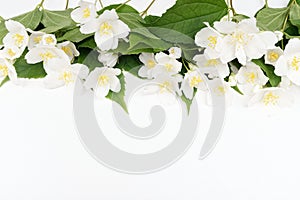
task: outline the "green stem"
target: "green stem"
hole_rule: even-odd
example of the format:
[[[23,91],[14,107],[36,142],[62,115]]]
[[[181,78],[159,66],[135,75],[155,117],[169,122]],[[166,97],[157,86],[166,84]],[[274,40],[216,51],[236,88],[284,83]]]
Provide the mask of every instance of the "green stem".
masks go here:
[[[66,5],[65,9],[68,9],[69,5],[69,0],[66,0]]]
[[[123,3],[114,10],[116,10],[120,9],[122,7],[126,4],[130,2],[132,0],[127,0],[127,1]]]
[[[289,16],[289,11],[286,15],[283,26],[281,30],[281,31],[284,35],[285,32],[285,28],[286,30],[287,23]],[[296,0],[291,0],[288,5],[288,10],[290,10],[293,4],[296,3]],[[283,50],[284,48],[284,43],[282,39],[281,44]]]
[[[100,4],[101,8],[104,8],[104,6],[101,0],[98,0],[99,4]]]
[[[268,4],[268,0],[265,0],[265,4],[266,8],[269,8]]]
[[[187,71],[187,72],[190,71],[190,70],[186,64],[184,59],[182,57],[182,63],[185,68]]]
[[[43,0],[38,4],[37,8],[41,8],[42,7],[43,9],[43,5],[45,0]]]
[[[152,1],[149,5],[141,14],[142,17],[147,14],[148,11],[152,6],[155,2],[157,0],[152,0]]]
[[[236,16],[236,13],[233,7],[233,0],[230,0],[230,8],[232,11],[234,16],[235,14]]]

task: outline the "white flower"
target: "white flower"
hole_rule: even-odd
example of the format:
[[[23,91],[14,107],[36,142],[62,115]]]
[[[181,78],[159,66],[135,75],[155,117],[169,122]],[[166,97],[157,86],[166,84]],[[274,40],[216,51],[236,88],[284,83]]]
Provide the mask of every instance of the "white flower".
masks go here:
[[[57,42],[57,40],[55,36],[56,35],[50,34],[44,34],[42,37],[41,44],[44,45],[50,45],[55,46]]]
[[[45,65],[46,64],[47,64],[49,60],[54,59],[56,59],[61,58],[59,59],[69,60],[69,58],[65,53],[64,51],[53,46],[47,46],[42,45],[35,47],[28,52],[25,56],[25,60],[26,59],[28,64],[33,64],[38,63],[43,61]]]
[[[248,104],[249,106],[256,105],[270,106],[272,107],[276,106],[281,107],[288,107],[292,105],[293,103],[293,96],[288,94],[287,91],[281,88],[263,88],[265,89],[258,90],[255,94],[250,100]]]
[[[155,60],[156,60],[158,64],[157,65],[153,70],[153,76],[155,76],[162,73],[166,73],[172,75],[176,74],[181,71],[182,65],[182,63],[178,61],[174,58],[173,57],[166,54],[162,52],[159,53],[155,55]]]
[[[265,63],[268,64],[275,66],[276,64],[276,63],[281,55],[283,55],[283,50],[281,48],[277,47],[273,49],[269,49],[266,53],[265,56]]]
[[[75,45],[73,45],[75,44],[69,41],[68,41],[61,43],[57,44],[57,47],[65,52],[65,53],[69,58],[70,62],[71,61],[76,57],[80,55],[79,51],[77,50]]]
[[[0,49],[0,53],[2,56],[3,57],[10,60],[13,60],[20,57],[22,55],[23,51],[19,48],[16,46],[9,46],[11,47],[5,46],[1,51]]]
[[[88,67],[82,64],[70,64],[69,60],[59,59],[53,59],[49,61],[49,62],[46,69],[47,75],[44,80],[45,87],[51,89],[52,89],[71,84],[75,82],[77,77],[82,80],[87,78],[89,71]]]
[[[94,3],[84,2],[86,1],[80,1],[79,3],[79,7],[75,9],[71,12],[71,18],[76,22],[82,24],[89,22],[91,20],[96,18],[97,16],[96,7]]]
[[[259,88],[263,86],[267,83],[269,79],[264,74],[260,67],[255,64],[251,62],[249,63],[247,63],[247,65],[240,68],[236,76],[237,82],[238,82],[238,86],[241,90],[243,93],[248,94],[252,93],[255,90],[253,89]]]
[[[221,59],[207,59],[205,55],[197,55],[192,59],[194,60],[201,71],[203,73],[208,73],[211,78],[216,77],[224,78],[230,75],[230,70],[228,64],[224,64],[219,60]]]
[[[118,60],[118,56],[119,58],[118,54],[114,53],[106,52],[100,52],[99,57],[98,55],[98,59],[102,64],[103,62],[104,66],[109,67],[114,67],[116,64]]]
[[[119,17],[114,9],[110,11],[106,10],[96,19],[94,19],[81,26],[80,31],[84,34],[96,33],[95,34],[95,41],[98,47],[103,51],[107,51],[112,49],[116,49],[118,46],[119,39],[123,39],[127,37],[129,34],[130,30],[128,26],[123,22],[119,19]]]
[[[181,89],[187,99],[192,99],[194,95],[194,88],[205,90],[207,89],[205,75],[203,75],[201,71],[198,69],[199,70],[189,71],[185,74],[185,75],[181,85]]]
[[[169,49],[169,55],[174,58],[176,59],[181,58],[181,56],[182,52],[180,48],[176,47],[173,47]]]
[[[168,93],[181,95],[181,92],[179,88],[179,82],[183,81],[182,80],[182,76],[178,74],[174,75],[166,74],[159,74],[159,75],[155,77],[154,81],[157,85],[156,90],[157,93],[161,94]]]
[[[110,90],[114,92],[119,92],[121,88],[120,80],[119,80],[117,76],[121,74],[121,70],[120,69],[104,67],[98,68],[98,67],[93,71],[91,72],[86,81],[84,85],[86,89],[93,89],[97,97],[104,97],[108,95],[109,91]]]
[[[5,22],[5,25],[8,31],[8,33],[3,39],[3,45],[10,48],[14,46],[20,48],[21,52],[22,50],[22,53],[28,44],[29,37],[25,27],[20,23],[12,20],[9,20]]]
[[[245,19],[238,23],[230,22],[214,22],[214,28],[221,33],[226,34],[222,41],[220,51],[220,58],[223,63],[227,63],[237,58],[239,62],[244,66],[248,60],[249,61],[253,59],[257,59],[261,57],[266,53],[267,49],[274,48],[276,43],[279,41],[275,33],[269,31],[261,32],[259,30],[256,26],[256,21],[253,19]]]
[[[157,65],[157,61],[156,61],[153,53],[141,53],[139,57],[140,60],[144,65],[139,69],[138,74],[141,78],[142,77],[150,79],[153,78],[153,70],[156,66]]]
[[[28,50],[30,50],[35,47],[42,44],[42,41],[43,37],[46,33],[39,31],[33,31],[28,29],[28,31],[32,34],[29,37]]]
[[[204,51],[205,55],[210,59],[214,59],[219,57],[220,55],[220,51],[222,38],[223,36],[214,29],[211,27],[210,27],[208,23],[205,23],[208,27],[202,29],[196,34],[195,38],[195,42],[198,46],[206,48]]]
[[[0,57],[0,84],[7,76],[12,81],[16,81],[17,79],[17,75],[16,71],[14,67],[9,61],[2,57]]]
[[[283,54],[278,60],[275,66],[275,74],[279,76],[285,76],[290,79],[293,83],[299,86],[300,84],[300,40],[298,39],[291,39],[286,46]]]

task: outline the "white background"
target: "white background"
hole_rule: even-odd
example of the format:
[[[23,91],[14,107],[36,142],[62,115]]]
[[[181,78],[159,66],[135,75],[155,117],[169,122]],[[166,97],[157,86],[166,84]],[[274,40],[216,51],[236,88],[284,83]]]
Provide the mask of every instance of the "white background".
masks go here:
[[[207,106],[200,105],[201,118],[199,124],[199,136],[192,147],[182,159],[170,168],[155,174],[138,176],[120,174],[104,167],[94,160],[83,147],[77,135],[73,120],[72,101],[72,89],[63,88],[55,90],[48,90],[35,86],[20,87],[7,83],[0,91],[0,200],[84,200],[164,200],[168,199],[179,200],[185,199],[194,200],[202,199],[209,200],[300,200],[299,188],[300,184],[300,151],[299,118],[300,108],[299,103],[288,109],[270,110],[266,108],[248,108],[232,105],[228,110],[222,138],[213,153],[206,159],[202,161],[197,160],[209,122],[210,110]],[[20,1],[16,0],[1,0],[0,15],[5,18],[11,17],[33,9],[39,1],[35,0]],[[253,15],[258,7],[263,5],[263,0],[235,0],[237,12]],[[101,118],[108,121],[111,117],[109,108],[105,108],[110,102],[96,102],[95,107]],[[149,13],[154,14],[159,14],[172,5],[175,1],[158,0]],[[64,0],[46,0],[45,7],[51,9],[59,9],[64,7]],[[151,0],[132,0],[132,5],[141,11],[149,4]],[[270,1],[270,5],[277,6],[284,5],[284,1],[276,0]],[[112,122],[106,124],[106,129],[115,130],[114,125]],[[150,121],[146,118],[134,119],[142,124]],[[131,111],[137,114],[139,110],[131,107]],[[118,1],[106,0],[105,5]],[[77,1],[72,1],[70,6],[75,6]]]

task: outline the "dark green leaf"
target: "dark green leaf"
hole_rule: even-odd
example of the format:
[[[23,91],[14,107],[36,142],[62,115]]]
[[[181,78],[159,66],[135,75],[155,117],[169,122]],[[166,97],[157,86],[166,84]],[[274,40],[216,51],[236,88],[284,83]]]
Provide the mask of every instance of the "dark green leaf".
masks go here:
[[[124,110],[124,111],[128,113],[128,111],[126,103],[124,98],[125,96],[125,84],[126,84],[124,75],[122,72],[120,76],[118,76],[118,77],[120,81],[121,85],[121,89],[120,92],[117,93],[110,91],[108,95],[107,94],[107,98],[113,101],[114,101],[120,105]]]
[[[282,29],[284,25],[285,21],[286,18],[289,12],[289,8],[265,8],[261,10],[260,10],[257,15],[257,23],[258,27],[262,30],[269,31],[274,31],[278,30],[278,31]]]
[[[132,74],[136,76],[138,76],[138,71],[142,64],[139,59],[138,55],[125,55],[120,57],[117,65],[116,66],[116,67],[124,70],[127,71]]]
[[[254,59],[256,60],[252,60],[252,62],[259,66],[266,74],[269,79],[269,81],[271,85],[271,86],[276,87],[280,84],[281,80],[281,77],[277,76],[274,72],[274,67],[270,65],[265,64],[263,59]]]
[[[14,64],[17,74],[19,78],[42,78],[46,76],[47,75],[43,67],[43,63],[32,64],[28,64],[24,58],[27,52],[26,50],[21,57],[17,59],[17,60]]]
[[[0,22],[0,45],[4,44],[3,43],[3,39],[6,35],[8,32],[8,31],[5,26],[4,22]]]
[[[231,86],[231,88],[235,90],[237,92],[242,95],[244,95],[240,90],[238,87],[239,86]]]
[[[95,42],[94,37],[89,37],[91,38],[88,38],[79,43],[78,46],[80,48],[84,48],[95,49],[97,48],[97,44]],[[120,41],[119,44],[120,46]]]
[[[11,19],[17,21],[23,24],[26,28],[30,28],[31,30],[35,30],[37,28],[41,21],[42,17],[42,13],[37,7],[36,9],[32,11],[18,16]]]
[[[190,38],[194,38],[195,34],[201,29],[205,27],[204,22],[212,23],[219,20],[227,14],[228,8],[224,0],[177,0],[175,5],[168,10],[154,23],[149,25],[149,26],[153,27],[157,27],[169,29],[179,32],[190,37]],[[162,39],[168,38],[167,31],[165,37]]]

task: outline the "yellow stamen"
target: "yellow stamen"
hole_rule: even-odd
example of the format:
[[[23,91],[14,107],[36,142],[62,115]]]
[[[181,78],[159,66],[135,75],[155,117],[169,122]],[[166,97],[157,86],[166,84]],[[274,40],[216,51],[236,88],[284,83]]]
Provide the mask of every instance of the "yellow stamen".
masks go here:
[[[245,75],[247,78],[247,82],[250,83],[254,84],[255,81],[257,76],[256,75],[254,72],[249,72],[251,73],[246,73]]]
[[[209,61],[208,59],[205,65],[206,66],[215,66],[219,64],[219,61],[216,59],[210,59]]]
[[[215,36],[209,36],[208,39],[209,43],[208,46],[212,48],[216,48],[215,47],[217,43],[217,37]]]
[[[69,56],[72,56],[73,54],[73,53],[70,47],[66,46],[60,48]]]
[[[226,90],[224,86],[218,86],[217,88],[217,92],[223,95],[226,93]]]
[[[49,52],[41,53],[39,54],[41,58],[45,61],[50,60],[48,59],[53,59],[55,56],[53,53],[48,51]]]
[[[147,64],[147,67],[150,68],[150,69],[155,67],[155,62],[153,60],[149,60]]]
[[[72,73],[67,71],[66,71],[64,72],[63,72],[60,78],[59,79],[59,80],[63,80],[67,85],[74,82],[74,77]]]
[[[100,33],[103,35],[107,35],[111,33],[112,27],[109,23],[105,22],[100,26]]]
[[[170,87],[171,89],[171,83],[167,81],[163,82],[165,83],[160,84],[160,93],[166,92],[167,91],[171,91]]]
[[[9,76],[8,75],[8,67],[5,65],[0,65],[0,72],[1,72],[3,77]]]
[[[7,53],[10,57],[14,57],[16,54],[10,47],[7,51]]]
[[[89,8],[85,8],[83,11],[83,18],[89,18],[91,16],[91,12]]]
[[[266,94],[265,95],[263,99],[263,103],[267,106],[271,104],[272,105],[276,105],[278,102],[278,100],[280,97],[276,95],[271,92],[269,92]]]
[[[293,70],[298,71],[300,66],[299,65],[300,59],[295,56],[294,55],[293,61],[292,59],[291,65],[293,69]]]
[[[45,40],[47,44],[53,44],[55,42],[53,38],[50,36],[48,37],[46,37]]]
[[[38,36],[33,39],[33,40],[35,44],[39,44],[41,42],[42,38],[42,36]]]
[[[99,86],[103,86],[107,85],[109,81],[109,77],[105,75],[100,75],[98,79],[98,84]]]
[[[279,56],[280,55],[276,52],[272,51],[268,53],[268,59],[272,62],[276,62],[278,60]]]
[[[204,81],[202,79],[201,76],[197,75],[199,76],[193,76],[190,81],[189,84],[191,88],[195,87],[200,83]]]
[[[15,44],[18,46],[21,46],[23,44],[25,36],[24,38],[24,35],[18,34],[19,33],[15,34],[14,33],[13,39],[15,40]]]
[[[168,72],[172,71],[173,67],[174,66],[168,63],[166,64],[165,65],[166,69]]]

